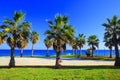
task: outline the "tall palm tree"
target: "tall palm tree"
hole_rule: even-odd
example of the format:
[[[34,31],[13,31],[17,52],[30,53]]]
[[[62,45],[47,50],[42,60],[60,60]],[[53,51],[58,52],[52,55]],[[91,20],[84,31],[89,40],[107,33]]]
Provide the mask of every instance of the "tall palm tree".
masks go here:
[[[6,35],[7,42],[11,49],[11,53],[9,66],[12,67],[16,66],[15,65],[14,52],[14,50],[17,46],[17,44],[20,38],[19,35],[19,31],[20,33],[23,29],[23,28],[19,26],[23,24],[24,23],[20,23],[23,21],[24,17],[25,14],[23,12],[19,12],[15,11],[14,13],[13,20],[9,19],[8,18],[3,21],[3,25],[1,27]]]
[[[105,31],[109,32],[111,34],[113,41],[115,49],[116,58],[115,59],[115,66],[120,66],[120,59],[118,47],[119,41],[118,43],[118,38],[120,31],[120,20],[116,17],[118,16],[113,16],[113,18],[111,19],[107,18],[107,22],[109,23],[105,23],[101,24],[105,27]]]
[[[98,48],[99,40],[96,36],[97,35],[91,35],[90,37],[89,35],[88,41],[87,41],[89,46],[91,46],[92,50],[92,58],[94,55],[94,51],[96,48],[97,46]]]
[[[33,58],[34,50],[34,45],[38,42],[39,38],[39,34],[35,31],[33,31],[31,35],[31,38],[30,39],[32,43],[32,55],[31,55]]]
[[[85,45],[86,41],[84,34],[79,34],[78,39],[78,45],[80,49],[80,53],[79,56],[82,56],[82,52],[81,48]]]
[[[65,50],[66,50],[66,44],[68,43],[69,44],[71,39],[75,38],[74,37],[74,30],[72,26],[67,24],[68,22],[68,17],[66,16],[56,15],[55,18],[55,24],[53,24],[53,22],[49,20],[47,20],[48,24],[49,24],[50,30],[47,30],[45,33],[49,39],[52,39],[53,43],[53,48],[56,52],[56,59],[55,68],[60,68],[61,64],[60,63],[60,54],[62,49]]]
[[[47,46],[46,57],[48,57],[48,49],[53,45],[52,38],[51,40],[47,38],[45,38],[44,41],[46,48]]]
[[[112,58],[112,48],[114,45],[113,44],[113,40],[111,34],[109,32],[105,32],[104,36],[104,40],[105,44],[104,45],[110,49],[110,56],[108,57]]]

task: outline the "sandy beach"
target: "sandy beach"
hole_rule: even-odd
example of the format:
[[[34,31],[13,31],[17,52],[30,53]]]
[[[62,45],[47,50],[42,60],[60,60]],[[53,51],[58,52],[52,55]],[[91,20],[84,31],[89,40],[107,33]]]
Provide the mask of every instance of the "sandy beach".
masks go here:
[[[61,60],[61,64],[64,66],[113,66],[115,61],[110,61],[96,60],[88,60],[74,59],[66,58],[62,58]],[[24,58],[26,57],[20,58],[21,57],[17,57],[16,56],[15,61],[16,66],[54,66],[55,64],[55,58]],[[10,59],[10,57],[0,57],[0,66],[8,66]]]

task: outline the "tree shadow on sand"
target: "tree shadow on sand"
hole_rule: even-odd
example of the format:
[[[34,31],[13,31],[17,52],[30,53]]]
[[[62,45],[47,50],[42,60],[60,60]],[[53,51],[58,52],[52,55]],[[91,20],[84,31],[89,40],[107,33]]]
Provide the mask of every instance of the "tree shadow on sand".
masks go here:
[[[61,66],[60,70],[61,69],[82,69],[87,70],[100,69],[120,69],[120,67],[108,66]],[[55,67],[53,66],[16,66],[11,68],[48,68],[55,69]],[[10,69],[10,67],[8,66],[0,66],[0,69],[5,69],[6,68]]]

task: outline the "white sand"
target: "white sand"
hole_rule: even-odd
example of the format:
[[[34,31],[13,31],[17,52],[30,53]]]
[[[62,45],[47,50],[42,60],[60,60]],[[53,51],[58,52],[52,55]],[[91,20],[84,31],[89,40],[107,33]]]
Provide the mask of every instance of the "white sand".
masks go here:
[[[26,58],[22,57],[24,58],[16,57],[15,60],[15,65],[18,66],[54,66],[55,64],[55,59],[51,58]],[[104,65],[109,66],[113,66],[115,61],[110,61],[96,60],[84,60],[70,59],[62,59],[61,62],[62,60],[61,64],[64,66],[106,66]],[[0,66],[8,66],[10,59],[9,57],[0,57]]]

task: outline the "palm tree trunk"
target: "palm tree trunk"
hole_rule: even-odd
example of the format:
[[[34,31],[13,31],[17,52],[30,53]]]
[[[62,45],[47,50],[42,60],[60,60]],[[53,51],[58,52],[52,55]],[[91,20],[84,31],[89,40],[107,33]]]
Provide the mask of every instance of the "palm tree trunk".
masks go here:
[[[94,50],[92,48],[92,57],[94,57],[94,52],[93,54]]]
[[[21,49],[20,52],[20,57],[23,57],[23,49]]]
[[[108,57],[112,58],[112,48],[110,48],[110,56]]]
[[[32,52],[31,57],[33,57],[34,51],[34,44],[32,44]]]
[[[10,58],[12,58],[10,60],[9,67],[15,67],[15,63],[14,54],[14,48],[11,48],[11,54]]]
[[[114,33],[113,37],[114,39],[115,51],[116,56],[115,61],[114,67],[115,66],[120,66],[120,61],[118,48],[117,37],[116,33]]]
[[[92,47],[92,57],[94,57],[94,53],[93,44]]]
[[[47,47],[46,56],[47,58],[48,56],[48,49]]]
[[[56,57],[56,61],[55,68],[57,69],[61,67],[60,62],[60,52],[57,52]]]
[[[82,56],[82,51],[80,47],[80,55],[78,56]]]

